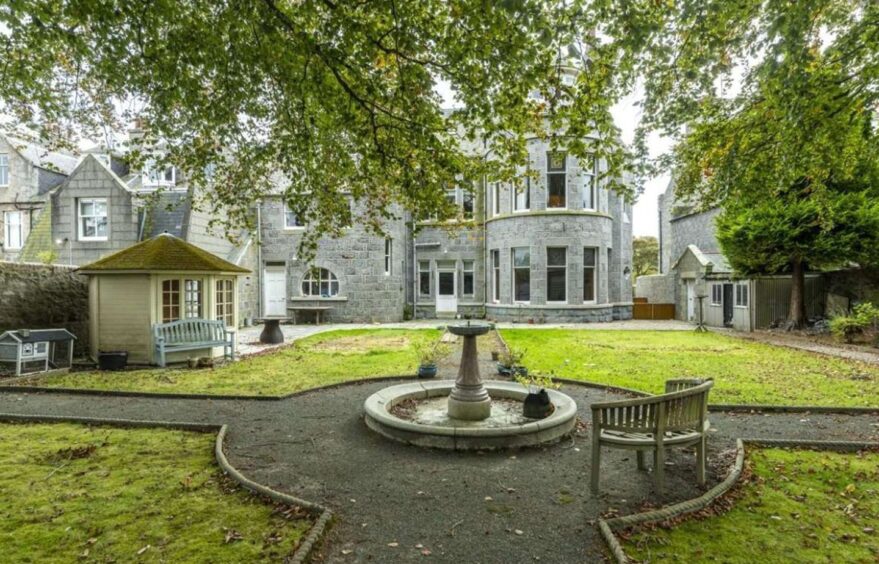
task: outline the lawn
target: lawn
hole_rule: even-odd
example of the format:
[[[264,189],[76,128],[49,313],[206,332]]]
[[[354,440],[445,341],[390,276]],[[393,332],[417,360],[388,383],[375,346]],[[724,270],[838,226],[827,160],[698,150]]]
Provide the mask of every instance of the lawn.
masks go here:
[[[288,346],[215,368],[201,369],[149,369],[119,372],[79,372],[50,376],[36,381],[37,385],[52,387],[153,392],[255,395],[281,395],[301,390],[347,381],[383,376],[414,375],[417,369],[416,346],[437,339],[442,335],[438,330],[415,330],[369,329],[365,330],[341,330],[322,333],[299,340]]]
[[[710,397],[712,403],[812,405],[821,406],[879,406],[879,367],[790,349],[746,341],[718,334],[675,331],[611,331],[595,330],[516,329],[501,331],[509,346],[528,350],[523,364],[533,370],[573,379],[579,379],[637,389],[653,393],[662,393],[665,379],[677,377],[713,377],[716,382]]]
[[[643,562],[698,562],[713,561],[733,563],[780,561],[804,563],[849,562],[879,562],[879,461],[878,453],[860,455],[823,452],[767,449],[749,451],[749,463],[754,475],[743,487],[731,510],[724,514],[697,520],[688,520],[670,529],[656,529],[635,534],[625,542],[625,550],[629,556]]]
[[[0,424],[0,549],[4,562],[72,562],[81,561],[120,562],[235,562],[278,561],[291,553],[311,524],[311,520],[288,507],[275,506],[237,487],[221,473],[213,456],[215,435],[163,429],[120,429],[69,424]]]

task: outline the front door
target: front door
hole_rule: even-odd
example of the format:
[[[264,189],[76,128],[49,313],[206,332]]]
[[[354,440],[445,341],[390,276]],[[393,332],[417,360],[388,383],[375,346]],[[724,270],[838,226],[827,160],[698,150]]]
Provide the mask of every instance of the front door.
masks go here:
[[[724,326],[732,326],[733,320],[733,284],[723,284],[723,320]]]
[[[277,266],[273,265],[267,265],[264,271],[264,315],[267,317],[286,317],[287,313],[286,308],[287,280],[286,279],[286,266],[281,265]]]
[[[690,279],[686,281],[687,301],[687,321],[695,321],[696,298],[695,287],[695,280]]]
[[[437,271],[437,290],[436,309],[437,313],[457,313],[457,302],[456,271],[451,268],[447,268],[439,267]]]

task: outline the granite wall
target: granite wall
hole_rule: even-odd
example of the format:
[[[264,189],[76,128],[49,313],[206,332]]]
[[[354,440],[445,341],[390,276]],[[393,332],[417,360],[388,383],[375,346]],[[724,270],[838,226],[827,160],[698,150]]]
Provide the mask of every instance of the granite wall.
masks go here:
[[[75,273],[71,266],[52,266],[23,263],[0,262],[0,332],[13,329],[66,328],[76,336],[75,353],[79,355],[87,353],[89,342],[88,278]]]

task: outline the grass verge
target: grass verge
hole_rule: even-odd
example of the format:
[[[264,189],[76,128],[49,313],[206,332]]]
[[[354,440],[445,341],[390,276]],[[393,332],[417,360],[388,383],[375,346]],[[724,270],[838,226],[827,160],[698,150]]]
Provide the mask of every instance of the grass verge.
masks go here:
[[[126,391],[231,395],[280,395],[331,384],[374,377],[415,374],[417,367],[416,348],[418,344],[438,339],[441,331],[427,330],[368,329],[364,330],[341,330],[322,333],[299,340],[288,346],[215,368],[201,369],[176,368],[135,370],[120,372],[81,372],[53,375],[37,380],[36,386]]]
[[[629,557],[644,562],[715,562],[742,563],[779,561],[805,563],[848,562],[876,562],[879,558],[879,494],[879,453],[853,454],[800,450],[758,449],[749,451],[750,480],[737,492],[738,497],[727,513],[687,520],[670,528],[656,528],[635,533],[625,540],[624,547]]]
[[[292,508],[274,505],[243,490],[221,473],[213,457],[214,435],[165,429],[120,429],[60,424],[0,424],[0,515],[0,551],[5,562],[70,562],[81,561],[120,562],[237,562],[278,561],[289,555],[312,524],[310,519]]]
[[[822,356],[812,353],[747,341],[717,334],[674,331],[608,331],[596,330],[514,329],[501,331],[509,346],[528,350],[524,363],[529,369],[566,378],[586,380],[661,394],[666,379],[678,377],[712,377],[716,381],[709,400],[713,403],[879,407],[879,366]]]

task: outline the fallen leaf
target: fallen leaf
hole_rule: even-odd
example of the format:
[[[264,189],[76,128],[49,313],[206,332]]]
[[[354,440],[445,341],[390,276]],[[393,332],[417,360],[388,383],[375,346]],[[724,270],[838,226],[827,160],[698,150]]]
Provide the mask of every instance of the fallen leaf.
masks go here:
[[[392,547],[395,548],[399,546],[399,543],[397,542],[391,542],[387,544],[388,547]]]
[[[146,552],[150,547],[151,549],[151,545],[148,544],[137,551],[137,555],[141,555]]]

